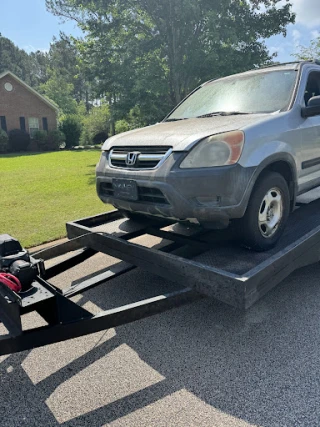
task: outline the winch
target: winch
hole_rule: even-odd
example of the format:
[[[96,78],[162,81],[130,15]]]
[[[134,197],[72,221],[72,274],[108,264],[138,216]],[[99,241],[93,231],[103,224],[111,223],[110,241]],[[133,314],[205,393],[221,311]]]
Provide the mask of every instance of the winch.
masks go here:
[[[24,292],[30,289],[39,272],[38,269],[38,261],[32,259],[27,250],[23,248],[18,240],[7,234],[2,234],[0,237],[0,283],[1,283],[17,293]]]

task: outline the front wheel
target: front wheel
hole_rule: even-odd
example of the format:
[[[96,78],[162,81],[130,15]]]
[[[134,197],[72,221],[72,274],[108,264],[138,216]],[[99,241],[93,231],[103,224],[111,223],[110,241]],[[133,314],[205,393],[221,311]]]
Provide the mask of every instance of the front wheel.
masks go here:
[[[268,172],[260,178],[254,189],[248,204],[247,210],[244,216],[239,222],[240,233],[242,242],[246,247],[259,252],[268,250],[274,247],[283,233],[290,211],[290,196],[287,182],[280,173],[272,172]]]

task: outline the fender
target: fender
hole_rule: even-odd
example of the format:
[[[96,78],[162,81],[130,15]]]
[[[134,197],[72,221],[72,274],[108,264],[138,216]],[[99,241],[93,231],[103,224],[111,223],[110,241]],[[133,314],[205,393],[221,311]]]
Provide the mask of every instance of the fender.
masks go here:
[[[297,167],[294,158],[291,154],[286,152],[276,153],[268,157],[261,162],[256,168],[251,178],[248,189],[246,197],[248,202],[250,198],[255,185],[258,180],[261,176],[263,172],[269,169],[270,170],[272,165],[278,162],[282,161],[286,163],[290,168],[292,178],[289,184],[290,195],[291,197],[292,209],[294,208],[297,196],[298,190]]]

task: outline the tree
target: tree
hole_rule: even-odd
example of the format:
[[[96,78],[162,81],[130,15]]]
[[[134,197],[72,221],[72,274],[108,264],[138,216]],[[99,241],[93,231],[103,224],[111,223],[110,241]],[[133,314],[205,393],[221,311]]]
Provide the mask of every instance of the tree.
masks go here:
[[[51,70],[54,70],[64,77],[65,81],[73,86],[72,97],[78,102],[84,100],[86,103],[87,112],[89,109],[89,100],[90,86],[86,80],[81,64],[79,51],[74,41],[63,33],[60,31],[60,39],[54,38],[50,46],[50,49],[48,54]]]
[[[30,54],[26,53],[23,49],[19,49],[14,43],[0,34],[0,73],[4,71],[11,71],[28,84],[36,88],[42,82],[46,81],[46,71],[48,64],[48,59],[47,54],[39,51]]]
[[[48,69],[50,60],[47,52],[43,52],[38,50],[38,51],[29,53],[29,57],[31,61],[31,70],[32,78],[31,85],[38,89],[39,85],[46,82],[49,77],[48,73]]]
[[[122,119],[117,121],[115,124],[115,129],[116,133],[119,133],[127,131],[146,126],[147,124],[145,116],[142,112],[140,108],[136,106],[130,110],[126,117]]]
[[[317,38],[311,41],[309,46],[300,46],[299,48],[299,52],[295,53],[293,56],[297,58],[299,60],[315,60],[320,58],[320,37]]]
[[[77,102],[73,99],[72,95],[73,91],[73,84],[66,82],[65,78],[55,70],[50,72],[50,77],[45,83],[41,84],[39,89],[44,95],[57,104],[61,112],[65,114],[77,114]]]
[[[260,40],[276,34],[286,34],[286,26],[296,20],[289,3],[280,6],[280,0],[110,0],[46,0],[47,8],[56,15],[76,21],[86,32],[86,40],[80,43],[82,56],[91,66],[91,76],[99,76],[97,83],[100,94],[107,94],[116,111],[116,103],[129,100],[124,93],[137,96],[139,89],[143,92],[137,102],[147,100],[150,106],[150,98],[161,93],[165,83],[168,102],[171,106],[177,103],[192,89],[204,80],[241,71],[270,62],[272,58],[269,54],[265,44]],[[140,70],[144,71],[141,79]]]

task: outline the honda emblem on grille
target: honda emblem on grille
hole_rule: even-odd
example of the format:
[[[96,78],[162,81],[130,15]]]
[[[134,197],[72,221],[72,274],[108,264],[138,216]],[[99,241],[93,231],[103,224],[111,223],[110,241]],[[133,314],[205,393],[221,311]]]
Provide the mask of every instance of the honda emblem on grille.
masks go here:
[[[138,157],[140,153],[141,152],[129,152],[126,157],[126,161],[125,161],[127,166],[134,166],[136,164]]]

